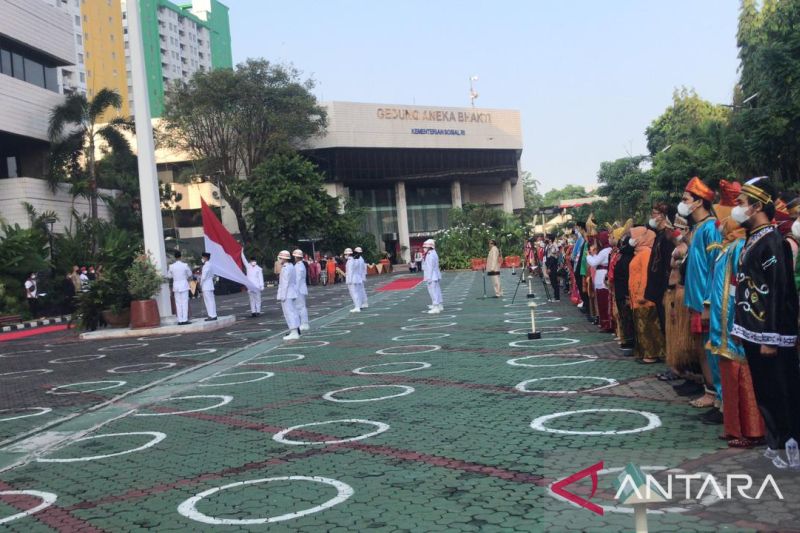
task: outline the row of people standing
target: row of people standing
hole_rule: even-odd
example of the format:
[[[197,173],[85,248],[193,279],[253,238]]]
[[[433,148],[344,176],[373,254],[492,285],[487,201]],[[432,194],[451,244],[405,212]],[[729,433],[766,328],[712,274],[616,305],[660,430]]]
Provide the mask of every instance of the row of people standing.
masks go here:
[[[706,424],[723,424],[723,436],[731,447],[751,447],[767,442],[766,456],[777,468],[800,468],[800,452],[796,451],[800,434],[800,368],[797,350],[799,265],[796,257],[800,242],[800,199],[780,198],[767,178],[756,178],[743,185],[720,180],[719,202],[713,203],[718,195],[697,177],[690,180],[675,211],[665,204],[655,204],[647,226],[633,226],[631,221],[608,232],[598,232],[588,223],[576,227],[576,242],[571,257],[580,295],[573,300],[606,331],[614,331],[624,351],[645,364],[666,360],[670,370],[658,376],[662,381],[686,380],[674,388],[682,396],[701,395],[690,402],[692,406],[708,409],[698,417]],[[592,284],[581,283],[590,276]],[[604,299],[606,289],[611,299]]]

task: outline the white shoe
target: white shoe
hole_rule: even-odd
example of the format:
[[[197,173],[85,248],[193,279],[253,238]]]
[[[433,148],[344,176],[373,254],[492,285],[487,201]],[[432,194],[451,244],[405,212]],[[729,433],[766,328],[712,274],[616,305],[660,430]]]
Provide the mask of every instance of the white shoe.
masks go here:
[[[357,313],[361,312],[361,309],[359,308],[354,308],[349,311],[352,313]]]
[[[301,326],[299,328],[300,331],[306,331],[310,330],[310,325],[306,323],[307,324],[301,324]]]
[[[435,307],[434,305],[427,305],[428,309],[431,309]]]
[[[443,305],[439,305],[438,308],[439,311],[442,312],[444,311],[444,309]]]
[[[771,461],[774,466],[778,469],[783,470],[789,467],[789,465],[780,455],[779,451],[767,448],[764,454],[764,457]]]
[[[300,336],[297,330],[292,330],[289,334],[283,337],[283,340],[296,340],[300,338]]]
[[[362,310],[363,308],[367,308],[370,306],[366,303],[361,306]]]
[[[434,308],[428,311],[427,310],[427,314],[440,314],[441,311],[440,311],[438,307],[434,307]]]

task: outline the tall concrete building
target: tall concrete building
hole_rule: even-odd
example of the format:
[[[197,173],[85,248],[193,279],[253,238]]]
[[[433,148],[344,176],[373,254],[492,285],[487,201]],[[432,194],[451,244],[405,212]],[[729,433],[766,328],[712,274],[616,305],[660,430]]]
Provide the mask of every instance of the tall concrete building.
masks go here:
[[[161,116],[164,109],[165,93],[171,83],[189,80],[196,71],[233,67],[228,10],[227,6],[216,0],[192,0],[191,4],[177,5],[167,0],[139,0],[151,112],[153,117]],[[130,60],[127,37],[127,0],[122,0],[123,18],[129,102],[129,110],[133,112],[132,88],[130,84]]]

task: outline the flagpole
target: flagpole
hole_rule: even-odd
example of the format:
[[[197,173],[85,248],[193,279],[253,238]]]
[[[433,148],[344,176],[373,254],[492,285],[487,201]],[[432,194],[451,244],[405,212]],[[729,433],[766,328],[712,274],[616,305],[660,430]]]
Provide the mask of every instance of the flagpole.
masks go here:
[[[127,12],[134,107],[134,116],[136,128],[138,169],[144,241],[145,250],[150,254],[158,271],[165,277],[167,262],[164,240],[158,179],[155,159],[153,137],[144,54],[139,5],[140,0],[127,0]],[[161,318],[173,315],[171,307],[168,283],[165,281],[156,297]]]

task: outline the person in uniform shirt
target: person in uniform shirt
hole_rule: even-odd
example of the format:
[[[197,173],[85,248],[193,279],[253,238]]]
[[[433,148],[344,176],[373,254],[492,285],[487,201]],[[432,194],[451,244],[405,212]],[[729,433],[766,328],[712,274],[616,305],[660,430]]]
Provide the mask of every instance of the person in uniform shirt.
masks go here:
[[[213,269],[210,263],[210,253],[203,251],[201,258],[203,265],[201,275],[201,288],[204,302],[207,313],[206,321],[212,321],[217,320],[217,315],[215,299],[214,274]]]
[[[366,290],[367,268],[365,261],[362,255],[363,251],[361,247],[356,247],[354,250],[354,258],[357,264],[358,270],[360,276],[361,282],[359,286],[359,292],[360,308],[368,308],[368,302]]]
[[[427,282],[427,286],[431,301],[430,309],[426,312],[429,314],[440,314],[443,310],[443,304],[442,293],[440,285],[441,275],[439,264],[438,254],[435,250],[435,241],[431,239],[427,239],[423,244],[424,255],[422,268],[424,273],[423,280]]]
[[[292,252],[295,261],[294,268],[295,272],[296,288],[297,296],[295,300],[295,305],[300,323],[299,327],[300,331],[306,331],[310,329],[306,300],[308,295],[307,280],[307,268],[302,250],[297,249]]]
[[[736,277],[736,310],[731,334],[741,340],[752,379],[757,405],[765,421],[767,448],[765,455],[777,468],[800,468],[800,454],[796,448],[800,437],[800,364],[797,347],[798,323],[798,298],[792,275],[792,265],[789,247],[771,221],[775,214],[774,191],[767,178],[755,178],[744,185],[730,216],[747,230],[747,238],[739,257],[739,271]],[[785,461],[780,453],[785,447],[787,454]]]
[[[32,318],[38,318],[38,296],[36,278],[37,278],[36,273],[30,273],[24,284],[26,292],[26,298]]]
[[[500,252],[496,244],[496,240],[489,240],[489,251],[486,262],[486,270],[487,276],[491,277],[494,291],[494,297],[498,298],[502,297],[502,289],[500,277],[501,261]]]
[[[79,277],[80,283],[80,292],[88,292],[90,285],[90,280],[87,273],[86,267],[82,267]]]
[[[187,264],[181,260],[182,255],[180,251],[175,251],[174,256],[176,260],[169,266],[167,276],[173,280],[172,287],[174,296],[178,325],[182,325],[189,324],[188,314],[189,310],[188,299],[189,301],[189,281],[192,276],[191,270]]]
[[[345,266],[345,281],[347,285],[349,293],[355,307],[349,312],[356,313],[361,312],[361,305],[360,296],[361,292],[358,286],[361,282],[360,274],[358,271],[357,263],[353,256],[353,251],[350,247],[344,250],[344,256],[346,261]]]
[[[248,289],[248,294],[251,313],[251,317],[257,317],[261,315],[261,304],[262,292],[264,288],[264,282],[263,269],[258,265],[255,257],[251,257],[246,267],[247,275],[248,279],[253,283],[255,289]]]
[[[285,340],[295,340],[300,338],[300,322],[297,313],[295,301],[297,297],[295,269],[290,253],[285,249],[278,254],[278,260],[281,264],[277,294],[277,300],[281,303],[281,307],[290,333],[282,338]]]

